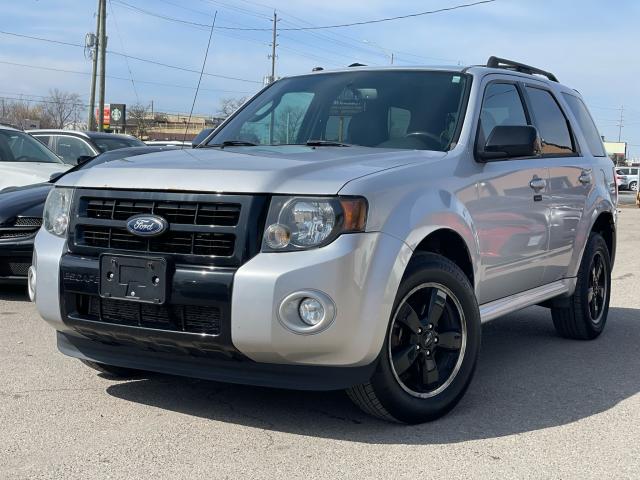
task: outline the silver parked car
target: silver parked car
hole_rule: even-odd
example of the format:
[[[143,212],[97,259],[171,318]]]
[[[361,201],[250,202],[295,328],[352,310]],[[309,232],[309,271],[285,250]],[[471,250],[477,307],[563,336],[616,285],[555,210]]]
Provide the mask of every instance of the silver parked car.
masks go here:
[[[344,389],[363,410],[389,420],[412,423],[436,419],[456,406],[472,379],[480,349],[481,323],[535,304],[549,307],[559,335],[575,339],[595,339],[607,321],[616,238],[617,191],[613,165],[579,93],[560,84],[553,75],[533,67],[492,57],[486,66],[450,68],[348,68],[281,79],[255,96],[196,148],[122,159],[64,176],[49,195],[30,273],[30,290],[41,316],[57,330],[58,350],[108,374],[123,376],[144,370],[223,381],[302,389]]]
[[[621,189],[634,191],[638,191],[638,175],[640,168],[636,167],[619,167],[615,169],[618,176],[619,182],[619,188]]]

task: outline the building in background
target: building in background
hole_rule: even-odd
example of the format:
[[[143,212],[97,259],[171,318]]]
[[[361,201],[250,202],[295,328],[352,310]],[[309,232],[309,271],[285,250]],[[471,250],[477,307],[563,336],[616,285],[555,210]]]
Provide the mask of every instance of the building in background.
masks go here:
[[[607,154],[612,160],[616,165],[626,165],[627,159],[627,142],[610,142],[603,139],[605,148]]]

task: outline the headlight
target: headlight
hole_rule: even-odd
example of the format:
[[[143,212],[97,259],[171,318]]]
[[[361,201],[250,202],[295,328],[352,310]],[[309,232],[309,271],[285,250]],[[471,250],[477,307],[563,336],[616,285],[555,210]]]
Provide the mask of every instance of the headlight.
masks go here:
[[[47,198],[44,209],[43,220],[44,227],[48,232],[60,237],[66,236],[68,230],[70,209],[73,193],[73,189],[67,188],[53,188],[50,192]]]
[[[272,200],[269,211],[263,241],[262,251],[294,251],[323,246],[331,242],[342,233],[363,232],[365,227],[367,212],[367,203],[364,198],[356,197],[287,197],[275,196]]]

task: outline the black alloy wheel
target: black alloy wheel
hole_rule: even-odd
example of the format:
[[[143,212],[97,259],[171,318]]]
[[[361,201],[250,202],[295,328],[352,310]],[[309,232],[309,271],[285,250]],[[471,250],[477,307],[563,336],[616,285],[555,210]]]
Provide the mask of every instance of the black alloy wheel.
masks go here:
[[[605,273],[605,262],[601,252],[596,252],[591,263],[589,279],[589,286],[587,294],[587,299],[591,321],[597,325],[601,320],[605,310],[604,308],[608,290],[608,279]]]
[[[466,331],[463,312],[459,302],[446,286],[435,283],[425,283],[411,290],[401,302],[394,319],[389,337],[389,356],[393,373],[401,387],[408,393],[414,396],[424,398],[436,395],[449,385],[459,370],[466,346]]]

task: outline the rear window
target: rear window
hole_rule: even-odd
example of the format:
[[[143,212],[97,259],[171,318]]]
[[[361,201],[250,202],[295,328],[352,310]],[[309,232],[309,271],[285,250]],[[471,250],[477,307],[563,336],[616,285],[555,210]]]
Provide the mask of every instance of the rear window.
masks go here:
[[[131,137],[123,137],[115,136],[111,138],[109,137],[103,137],[91,138],[100,151],[103,152],[124,148],[140,146],[146,146],[143,142],[135,138]]]
[[[593,156],[600,157],[605,157],[606,153],[599,133],[596,126],[583,101],[576,96],[564,93],[564,97],[572,112],[575,117],[586,140],[590,151]]]

